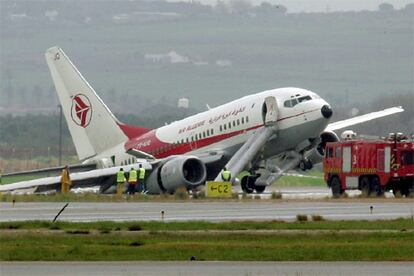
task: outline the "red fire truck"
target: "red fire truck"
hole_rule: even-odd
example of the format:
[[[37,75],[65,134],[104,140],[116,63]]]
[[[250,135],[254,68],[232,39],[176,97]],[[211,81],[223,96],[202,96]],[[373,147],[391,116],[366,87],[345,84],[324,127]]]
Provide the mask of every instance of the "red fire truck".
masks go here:
[[[353,139],[337,142],[327,143],[325,150],[325,156],[323,161],[324,171],[324,178],[327,184],[332,190],[334,197],[339,197],[346,189],[358,189],[367,195],[381,195],[386,191],[392,190],[395,195],[399,194],[408,197],[414,192],[414,143],[401,134],[393,134],[386,139],[368,140],[357,140]]]

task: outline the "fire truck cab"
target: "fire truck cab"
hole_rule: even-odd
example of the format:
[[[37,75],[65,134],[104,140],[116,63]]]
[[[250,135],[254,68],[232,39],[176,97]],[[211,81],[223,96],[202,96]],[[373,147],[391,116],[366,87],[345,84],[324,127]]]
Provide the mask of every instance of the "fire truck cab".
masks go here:
[[[414,143],[401,135],[390,135],[388,139],[374,140],[356,140],[352,139],[338,142],[327,143],[325,150],[325,156],[323,161],[324,173],[324,178],[327,184],[332,190],[333,196],[337,197],[342,194],[345,190],[352,189],[358,189],[367,195],[373,194],[380,196],[386,191],[392,190],[395,195],[410,196],[414,191]]]

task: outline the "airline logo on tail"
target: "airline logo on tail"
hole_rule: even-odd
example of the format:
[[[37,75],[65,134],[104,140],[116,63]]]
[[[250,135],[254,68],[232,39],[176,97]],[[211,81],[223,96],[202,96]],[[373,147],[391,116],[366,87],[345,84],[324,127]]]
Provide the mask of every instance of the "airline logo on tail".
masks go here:
[[[77,94],[72,98],[72,102],[71,115],[73,121],[78,125],[84,128],[86,128],[89,124],[91,120],[92,113],[92,109],[90,101],[85,95],[81,94]]]

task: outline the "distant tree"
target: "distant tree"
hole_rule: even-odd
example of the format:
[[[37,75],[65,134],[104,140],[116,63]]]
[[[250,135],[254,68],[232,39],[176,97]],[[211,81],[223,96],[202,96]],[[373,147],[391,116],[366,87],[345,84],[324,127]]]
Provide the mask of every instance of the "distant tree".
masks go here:
[[[414,3],[410,3],[406,5],[402,10],[402,11],[411,13],[414,17]]]
[[[229,8],[224,1],[218,0],[216,3],[215,7],[214,8],[215,12],[219,14],[228,14],[229,12]]]
[[[260,14],[265,15],[284,14],[287,12],[287,8],[282,5],[272,5],[271,3],[267,2],[262,2],[256,9]]]
[[[392,4],[387,3],[383,3],[378,6],[380,12],[389,12],[394,11],[394,8]]]
[[[273,10],[274,10],[281,14],[285,14],[287,12],[287,8],[285,6],[281,5],[275,5]]]
[[[230,2],[230,10],[232,14],[244,15],[249,13],[252,9],[252,3],[246,0],[233,0],[231,1]]]

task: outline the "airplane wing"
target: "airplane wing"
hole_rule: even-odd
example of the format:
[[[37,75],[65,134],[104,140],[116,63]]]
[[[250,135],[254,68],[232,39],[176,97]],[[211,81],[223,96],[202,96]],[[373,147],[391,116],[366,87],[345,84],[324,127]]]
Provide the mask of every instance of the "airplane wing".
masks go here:
[[[40,169],[25,171],[16,172],[4,174],[3,173],[2,177],[18,176],[29,175],[56,175],[60,174],[64,167],[65,166],[61,166],[57,167],[53,167]],[[96,164],[79,164],[77,165],[68,165],[70,172],[78,172],[91,170],[96,169]]]
[[[213,150],[211,151],[203,152],[196,154],[198,153],[192,153],[192,155],[197,156],[205,165],[213,164],[222,160],[227,156],[226,152],[223,150]]]
[[[128,172],[132,167],[136,167],[136,164],[127,165],[102,169],[97,169],[84,172],[72,173],[70,175],[72,182],[72,188],[82,187],[86,187],[102,185],[103,182],[108,187],[114,184],[116,174],[121,167]],[[60,176],[54,176],[52,177],[48,177],[25,181],[18,182],[10,184],[0,185],[0,193],[8,192],[19,191],[24,191],[29,190],[33,192],[41,192],[51,190],[55,190],[59,187],[60,183]],[[145,169],[149,171],[152,170],[152,165],[148,162],[144,162],[140,164],[142,164]]]
[[[127,153],[140,159],[148,159],[155,160],[156,158],[152,155],[142,151],[135,149],[130,149],[126,151],[128,152]]]
[[[349,126],[355,125],[358,124],[372,120],[390,115],[401,112],[405,110],[400,106],[396,107],[394,107],[385,109],[380,111],[370,113],[344,120],[331,123],[327,126],[326,131],[333,131],[345,128]]]

